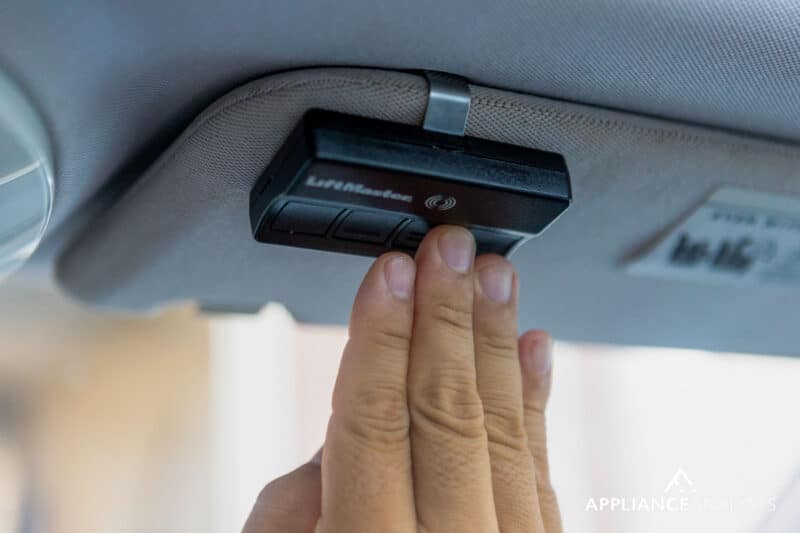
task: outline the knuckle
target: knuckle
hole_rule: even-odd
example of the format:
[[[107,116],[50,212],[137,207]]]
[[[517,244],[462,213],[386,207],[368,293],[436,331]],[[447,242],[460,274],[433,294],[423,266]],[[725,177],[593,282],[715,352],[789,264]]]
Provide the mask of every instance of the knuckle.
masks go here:
[[[411,332],[409,331],[387,328],[376,328],[368,333],[368,341],[371,346],[379,350],[394,352],[407,352],[410,344]]]
[[[517,355],[517,339],[512,335],[507,335],[500,332],[494,333],[490,332],[487,334],[476,335],[475,344],[476,353],[480,356],[496,357],[503,360],[512,359],[516,359]]]
[[[495,404],[490,404],[484,401],[484,409],[485,423],[489,439],[520,449],[527,449],[527,434],[525,426],[524,419],[519,410],[509,406],[507,407]]]
[[[431,312],[431,317],[434,323],[438,326],[449,330],[459,337],[472,337],[473,330],[472,321],[472,311],[471,307],[467,307],[464,302],[454,301],[438,301],[433,306]]]
[[[278,480],[273,480],[262,488],[257,497],[256,502],[256,507],[264,507],[270,504],[273,496],[276,490],[275,485]]]
[[[489,446],[495,450],[497,454],[502,454],[509,457],[521,456],[525,454],[530,455],[527,439],[526,435],[515,430],[508,432],[504,431],[503,425],[487,425],[487,433]]]
[[[528,420],[528,425],[536,425],[542,427],[546,424],[545,407],[545,401],[537,395],[531,395],[524,399],[524,405],[525,415]]]
[[[288,513],[292,510],[295,498],[290,489],[290,485],[286,481],[286,475],[275,479],[262,488],[258,495],[256,502],[256,507],[260,508],[262,512],[273,514]]]
[[[484,415],[482,403],[476,392],[472,390],[474,384],[465,380],[460,382],[451,378],[450,382],[433,382],[421,388],[412,403],[412,412],[415,424],[425,426],[437,430],[471,439],[485,437]]]
[[[305,530],[305,525],[316,519],[315,513],[309,505],[309,494],[304,484],[300,482],[298,477],[299,471],[295,471],[274,480],[265,486],[260,492],[242,532],[247,533],[261,532],[266,525],[272,531],[294,531]]]
[[[367,443],[388,444],[405,441],[408,433],[409,419],[406,395],[404,388],[399,384],[395,384],[383,381],[376,381],[371,383],[369,388],[355,394],[349,413],[344,418],[346,428],[353,435],[360,440]]]
[[[525,398],[523,403],[526,417],[529,426],[544,427],[546,423],[546,417],[543,404],[539,398],[534,397],[530,398]]]

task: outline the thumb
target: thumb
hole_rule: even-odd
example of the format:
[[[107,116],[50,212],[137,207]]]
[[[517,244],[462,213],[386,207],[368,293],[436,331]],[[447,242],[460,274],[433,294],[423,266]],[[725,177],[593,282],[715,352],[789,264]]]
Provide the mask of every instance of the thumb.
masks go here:
[[[243,529],[243,533],[313,533],[317,521],[320,515],[321,501],[321,478],[318,454],[315,458],[291,472],[270,482],[261,492]]]

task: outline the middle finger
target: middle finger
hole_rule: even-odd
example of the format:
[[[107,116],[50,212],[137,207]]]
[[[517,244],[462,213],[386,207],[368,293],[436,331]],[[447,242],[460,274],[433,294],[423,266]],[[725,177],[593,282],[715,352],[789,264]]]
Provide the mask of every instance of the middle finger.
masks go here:
[[[410,348],[408,384],[411,446],[417,519],[426,532],[478,531],[488,533],[498,530],[492,494],[490,462],[482,407],[477,388],[473,341],[474,241],[470,233],[462,228],[441,225],[431,231],[421,245],[417,255],[417,272],[413,330]]]

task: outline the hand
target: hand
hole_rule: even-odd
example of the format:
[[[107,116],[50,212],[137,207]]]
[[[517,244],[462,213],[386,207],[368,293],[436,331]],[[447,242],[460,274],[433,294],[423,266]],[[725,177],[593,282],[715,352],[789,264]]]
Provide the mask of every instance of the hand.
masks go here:
[[[505,258],[493,256],[474,257],[474,242],[469,232],[459,227],[441,226],[431,231],[421,245],[415,260],[395,252],[377,258],[358,291],[350,322],[350,339],[344,351],[333,397],[333,407],[320,467],[312,461],[264,488],[246,525],[244,533],[459,532],[513,532],[560,533],[562,529],[556,499],[549,479],[544,412],[550,389],[552,343],[547,334],[531,330],[517,339],[517,276]]]

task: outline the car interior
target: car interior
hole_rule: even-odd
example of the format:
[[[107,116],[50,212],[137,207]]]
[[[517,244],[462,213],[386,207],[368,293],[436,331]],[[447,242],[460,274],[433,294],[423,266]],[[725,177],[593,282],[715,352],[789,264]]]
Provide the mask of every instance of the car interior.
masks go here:
[[[25,443],[105,441],[89,432],[70,437],[70,420],[96,418],[89,398],[67,414],[28,407],[60,404],[42,377],[54,368],[73,391],[102,378],[73,361],[92,350],[75,343],[127,334],[100,349],[112,383],[152,365],[152,376],[183,375],[177,343],[160,357],[138,359],[137,350],[153,350],[179,335],[212,354],[198,389],[163,386],[172,403],[202,390],[217,435],[226,434],[227,453],[250,457],[237,439],[268,443],[270,435],[245,436],[234,415],[246,390],[271,403],[288,394],[294,410],[264,409],[296,430],[310,401],[329,389],[307,382],[285,389],[297,372],[334,373],[354,295],[373,258],[390,249],[413,253],[425,233],[442,222],[466,226],[474,233],[480,251],[509,256],[520,278],[520,323],[547,330],[564,348],[563,387],[577,392],[553,406],[589,424],[615,410],[619,435],[645,434],[636,405],[675,414],[658,425],[658,442],[692,459],[650,460],[646,450],[625,450],[599,430],[591,436],[555,420],[554,434],[563,436],[562,472],[595,461],[585,447],[630,456],[631,471],[658,464],[638,485],[596,481],[613,474],[596,472],[594,486],[574,484],[575,504],[562,505],[566,532],[721,531],[770,533],[800,531],[800,435],[797,418],[800,339],[800,5],[780,0],[742,2],[642,0],[479,1],[293,0],[70,2],[11,0],[0,7],[0,279],[0,432],[7,432],[7,462],[0,437],[0,476],[10,480],[5,491],[7,533],[161,530],[221,532],[241,520],[249,494],[188,495],[181,506],[228,501],[215,519],[132,520],[136,510],[116,524],[64,519],[75,506],[52,499],[33,474],[59,453]],[[727,507],[702,517],[590,512],[586,495],[660,493],[676,471],[721,493],[742,478]],[[229,356],[245,344],[301,354],[263,362]],[[239,468],[248,490],[296,459],[257,469]],[[306,453],[325,428],[301,434],[294,447]],[[710,469],[717,453],[752,470]],[[130,387],[131,400],[149,395],[151,380],[145,376]],[[24,437],[44,420],[59,420],[60,430]],[[169,482],[156,477],[149,485],[167,498]],[[269,385],[250,383],[256,370],[270,375]],[[52,475],[81,479],[80,472],[55,468]],[[749,395],[758,407],[743,408],[736,402]],[[119,486],[116,474],[97,486]]]

